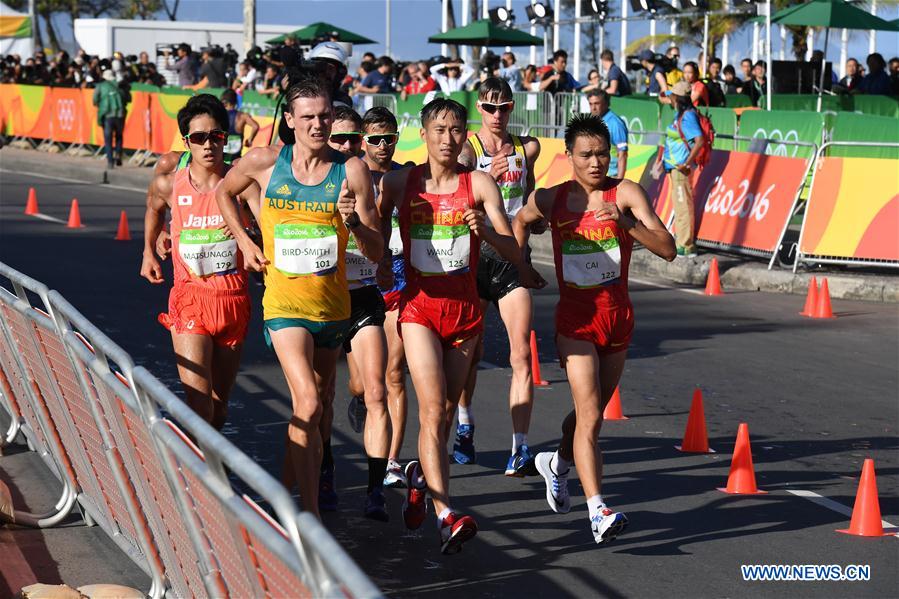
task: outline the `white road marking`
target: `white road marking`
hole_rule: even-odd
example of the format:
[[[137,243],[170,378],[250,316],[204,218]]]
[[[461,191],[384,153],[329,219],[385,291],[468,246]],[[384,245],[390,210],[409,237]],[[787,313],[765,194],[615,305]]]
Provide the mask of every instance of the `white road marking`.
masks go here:
[[[810,491],[789,489],[788,492],[792,494],[809,500],[821,506],[851,518],[853,509],[849,507]],[[886,529],[893,529],[897,527],[882,519],[882,526]]]
[[[115,189],[139,193],[146,193],[146,189],[110,184],[85,182],[87,181],[68,178],[38,173],[22,171],[13,171],[8,169],[0,168],[0,172],[4,172],[13,174],[37,177],[62,181],[87,185],[96,185],[106,189]]]
[[[35,217],[44,220],[57,223],[63,224],[67,224],[67,221],[54,217],[40,213],[31,215]]]

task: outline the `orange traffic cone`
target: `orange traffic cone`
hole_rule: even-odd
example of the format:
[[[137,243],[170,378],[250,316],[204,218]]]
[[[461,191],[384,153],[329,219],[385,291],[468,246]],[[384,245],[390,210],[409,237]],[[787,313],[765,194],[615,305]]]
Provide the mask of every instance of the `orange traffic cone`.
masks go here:
[[[125,210],[122,210],[115,240],[120,241],[130,241],[131,239],[130,230],[128,224],[127,215]]]
[[[31,188],[29,188],[28,196],[24,213],[26,215],[35,215],[39,214],[37,199],[35,190],[32,186]]]
[[[747,423],[739,423],[737,437],[727,484],[726,488],[719,488],[720,491],[731,494],[764,494],[768,492],[757,489],[754,472],[751,451],[748,427]]]
[[[818,294],[817,301],[813,318],[822,319],[831,319],[835,317],[832,311],[827,277],[825,277],[822,282],[820,290]]]
[[[816,277],[813,276],[809,282],[809,286],[807,296],[803,310],[799,314],[803,316],[814,317],[815,312],[818,299],[818,290]]]
[[[531,363],[533,386],[547,386],[550,384],[541,378],[539,359],[536,336],[535,332],[532,329],[530,338]]]
[[[71,205],[70,211],[68,219],[67,228],[82,228],[83,226],[81,220],[79,207],[77,199],[73,199]]]
[[[717,296],[723,294],[721,289],[718,265],[716,258],[713,258],[710,265],[705,291],[705,295],[710,296]]]
[[[603,417],[604,420],[625,420],[629,418],[625,416],[624,417],[621,403],[619,387],[616,387],[612,397],[604,410]]]
[[[864,460],[863,466],[849,528],[845,529],[838,529],[837,532],[861,536],[873,537],[889,535],[896,535],[894,531],[886,532],[883,529],[875,476],[874,461],[870,458]]]
[[[715,453],[709,448],[701,389],[697,387],[694,391],[689,416],[683,440],[681,445],[675,447],[682,452],[701,453]]]

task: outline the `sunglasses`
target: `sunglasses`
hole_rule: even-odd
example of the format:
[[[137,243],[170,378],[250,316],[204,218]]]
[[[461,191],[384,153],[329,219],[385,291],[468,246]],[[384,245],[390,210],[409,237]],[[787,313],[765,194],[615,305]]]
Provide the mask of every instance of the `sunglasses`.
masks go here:
[[[224,143],[227,137],[227,132],[220,130],[213,130],[211,131],[198,131],[184,136],[184,139],[195,145],[203,145],[209,140],[214,144],[220,145]]]
[[[399,135],[395,133],[387,133],[385,134],[373,134],[365,135],[363,138],[367,144],[374,146],[381,146],[383,142],[388,146],[394,145],[397,141]]]
[[[330,135],[329,140],[338,145],[342,145],[348,142],[352,144],[360,143],[362,139],[362,132],[343,132],[341,133],[335,133]]]
[[[513,109],[514,105],[514,101],[510,101],[497,104],[485,102],[478,102],[478,105],[490,114],[494,114],[498,110],[502,114],[508,113]]]

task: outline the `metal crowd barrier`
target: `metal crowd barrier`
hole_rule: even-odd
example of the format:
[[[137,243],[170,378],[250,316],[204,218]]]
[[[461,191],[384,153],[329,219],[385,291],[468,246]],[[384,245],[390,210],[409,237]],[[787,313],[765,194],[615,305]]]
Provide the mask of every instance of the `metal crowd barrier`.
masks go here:
[[[801,251],[806,222],[810,208],[806,204],[806,210],[803,216],[802,226],[799,239],[796,244],[796,259],[792,267],[793,273],[797,271],[800,262],[809,263],[832,264],[895,268],[899,266],[895,261],[887,260],[877,260],[835,256],[826,256],[807,254]],[[827,150],[837,146],[846,147],[854,147],[899,148],[899,143],[883,142],[828,141],[815,150],[813,160],[809,160],[816,165],[821,158],[825,156]],[[819,168],[815,167],[812,172],[811,186],[813,189]]]
[[[361,114],[374,107],[386,107],[392,114],[397,115],[397,102],[396,95],[392,94],[360,94],[354,96],[353,101],[355,109]]]
[[[552,94],[544,92],[513,92],[514,107],[509,120],[510,125],[521,126],[525,131],[528,127],[548,124],[554,122],[555,103]]]
[[[151,578],[150,597],[381,597],[380,593],[318,521],[308,513],[298,513],[293,499],[282,485],[199,417],[143,367],[135,367],[129,355],[92,324],[57,292],[0,262],[0,274],[9,284],[0,286],[0,404],[13,420],[3,439],[10,443],[19,430],[61,481],[64,488],[54,510],[46,514],[13,513],[17,524],[46,527],[60,523],[77,505],[87,524],[97,524]],[[272,518],[251,498],[234,490],[233,478],[271,506]]]

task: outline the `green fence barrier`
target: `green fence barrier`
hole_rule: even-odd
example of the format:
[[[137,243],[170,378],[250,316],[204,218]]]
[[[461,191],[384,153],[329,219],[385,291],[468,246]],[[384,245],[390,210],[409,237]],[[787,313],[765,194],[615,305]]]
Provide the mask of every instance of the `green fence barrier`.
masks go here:
[[[812,112],[772,111],[744,111],[741,116],[738,129],[740,137],[761,138],[772,140],[766,148],[766,154],[773,155],[808,158],[812,156],[814,151],[811,147],[793,146],[777,142],[781,141],[806,142],[821,145],[824,128],[824,115]],[[751,142],[739,142],[737,146],[739,151],[748,151]]]
[[[868,115],[874,115],[894,117],[899,117],[899,97],[891,96],[875,96],[857,95],[852,97],[854,111]]]
[[[645,142],[640,132],[648,131],[659,131],[659,106],[657,102],[652,103],[631,97],[611,97],[610,109],[621,117],[627,125],[629,134],[629,143],[640,145]]]
[[[255,116],[274,116],[277,103],[276,97],[264,94],[251,90],[246,90],[242,96],[241,110],[249,113]]]
[[[772,104],[774,111],[792,111],[817,112],[817,108],[818,96],[814,94],[774,94],[772,97]],[[852,96],[834,96],[826,95],[822,97],[822,112],[827,111],[832,111],[837,112],[845,110],[852,110]],[[760,102],[760,108],[766,109],[767,105],[767,99],[764,95]]]
[[[899,121],[892,117],[851,113],[839,113],[832,118],[831,141],[854,141],[874,143],[899,143]],[[899,159],[899,148],[868,146],[832,146],[827,151],[829,156],[884,158]]]
[[[748,107],[752,106],[752,102],[750,97],[744,94],[730,94],[726,96],[726,107],[730,109]]]

